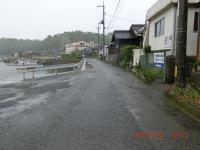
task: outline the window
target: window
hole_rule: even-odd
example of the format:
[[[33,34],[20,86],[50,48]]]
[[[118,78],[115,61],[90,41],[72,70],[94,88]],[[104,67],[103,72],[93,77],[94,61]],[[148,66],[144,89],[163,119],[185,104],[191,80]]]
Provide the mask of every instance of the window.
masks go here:
[[[86,46],[85,45],[85,43],[81,42],[80,45],[82,47]]]
[[[155,37],[156,37],[160,35],[160,22],[159,22],[155,24]]]
[[[161,35],[164,34],[165,30],[165,19],[162,19],[160,25],[161,23],[161,28],[160,26],[161,30],[160,28],[161,32],[160,31]]]
[[[164,34],[165,30],[165,18],[162,19],[156,23],[155,24],[155,37],[157,37],[163,34]]]
[[[192,30],[197,31],[198,31],[199,19],[199,13],[197,12],[195,12],[194,17],[194,29]]]

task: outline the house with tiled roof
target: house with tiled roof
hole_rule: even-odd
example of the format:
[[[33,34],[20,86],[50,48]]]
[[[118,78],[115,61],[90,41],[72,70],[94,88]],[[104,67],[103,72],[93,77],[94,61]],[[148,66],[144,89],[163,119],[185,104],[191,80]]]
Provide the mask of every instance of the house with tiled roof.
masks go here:
[[[131,45],[142,46],[143,36],[144,30],[144,24],[132,24],[129,30],[114,30],[112,38],[111,43],[108,47],[109,51],[108,53],[110,55],[108,56],[111,61],[115,63],[119,60],[121,56],[122,48],[125,45]]]

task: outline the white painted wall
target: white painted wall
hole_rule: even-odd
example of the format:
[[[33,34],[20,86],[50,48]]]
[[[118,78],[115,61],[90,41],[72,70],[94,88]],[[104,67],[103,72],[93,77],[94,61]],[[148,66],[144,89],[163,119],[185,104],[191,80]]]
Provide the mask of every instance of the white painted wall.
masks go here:
[[[165,38],[171,36],[173,37],[171,38],[174,38],[173,34],[174,30],[174,16],[175,10],[174,12],[174,7],[172,7],[170,8],[163,13],[157,17],[156,17],[150,21],[149,22],[149,45],[151,45],[152,50],[157,50],[166,49],[167,47],[165,45]],[[163,18],[165,18],[165,30],[164,34],[161,35],[157,37],[155,37],[155,26],[156,22],[157,22]],[[173,40],[172,41],[173,43]]]
[[[157,13],[158,13],[167,7],[174,4],[177,4],[178,0],[159,0],[155,3],[148,9],[147,14],[147,20],[148,20],[152,17]],[[200,0],[188,0],[189,4],[195,4],[200,2]]]
[[[71,52],[75,51],[74,47],[66,47],[66,54],[71,54]]]
[[[175,49],[173,54],[173,51],[172,51],[175,46],[174,38],[176,38],[174,32],[174,27],[176,27],[177,23],[177,17],[176,20],[176,26],[175,23],[175,6],[173,5],[170,7],[161,14],[158,16],[149,21],[149,36],[146,37],[147,38],[149,37],[149,45],[151,46],[152,50],[159,50],[171,48],[170,49],[172,50],[166,54],[168,55],[172,55],[175,54]],[[190,56],[196,56],[197,46],[197,41],[198,33],[193,31],[194,21],[194,13],[197,12],[198,12],[198,8],[189,8],[188,13],[188,19],[187,44],[187,55]],[[155,37],[155,24],[156,22],[165,17],[165,33],[162,35],[158,37]],[[166,47],[165,42],[166,37],[170,37],[168,36],[172,36],[172,43],[171,47]]]
[[[196,56],[197,48],[197,42],[198,36],[198,32],[194,32],[193,30],[194,24],[194,16],[195,12],[197,12],[200,10],[197,8],[190,8],[188,11],[188,24],[187,39],[187,55],[192,56]]]
[[[133,66],[138,66],[139,64],[140,57],[141,55],[141,51],[143,50],[139,49],[134,49],[133,52]]]
[[[79,41],[80,42],[69,43],[71,44],[66,44],[66,54],[72,54],[70,53],[76,50],[82,51],[90,47],[90,48],[95,46],[95,43],[93,42]]]

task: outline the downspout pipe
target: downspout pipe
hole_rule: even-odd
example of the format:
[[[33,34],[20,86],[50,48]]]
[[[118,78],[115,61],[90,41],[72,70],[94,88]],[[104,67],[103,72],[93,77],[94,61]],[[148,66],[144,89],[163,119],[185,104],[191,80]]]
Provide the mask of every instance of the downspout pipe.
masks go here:
[[[174,26],[173,31],[174,29],[173,34],[173,45],[172,49],[173,47],[172,54],[174,57],[176,54],[175,50],[176,48],[176,36],[177,22],[177,6],[178,5],[174,4]]]

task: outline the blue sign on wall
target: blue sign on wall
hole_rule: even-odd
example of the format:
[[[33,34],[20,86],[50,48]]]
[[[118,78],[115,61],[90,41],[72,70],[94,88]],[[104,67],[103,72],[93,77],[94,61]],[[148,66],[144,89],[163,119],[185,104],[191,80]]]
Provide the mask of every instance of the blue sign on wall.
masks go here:
[[[163,68],[164,66],[164,64],[156,63],[154,63],[154,66],[159,68]]]

